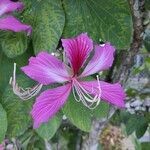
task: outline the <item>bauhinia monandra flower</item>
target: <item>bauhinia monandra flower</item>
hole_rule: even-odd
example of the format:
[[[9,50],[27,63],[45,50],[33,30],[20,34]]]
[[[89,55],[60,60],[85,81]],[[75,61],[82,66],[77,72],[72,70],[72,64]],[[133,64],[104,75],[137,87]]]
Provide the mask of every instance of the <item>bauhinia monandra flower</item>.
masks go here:
[[[41,52],[35,57],[31,57],[29,60],[29,65],[25,66],[21,68],[24,73],[31,78],[39,83],[39,85],[47,85],[55,83],[59,83],[64,85],[55,88],[46,90],[38,96],[31,112],[32,117],[34,121],[34,128],[39,128],[40,124],[46,122],[50,119],[60,110],[67,100],[69,95],[72,93],[75,100],[79,102],[81,101],[84,105],[90,109],[94,109],[99,104],[101,100],[110,103],[119,107],[124,107],[125,94],[123,89],[119,83],[112,84],[102,81],[100,81],[98,75],[95,80],[90,81],[86,81],[85,78],[91,75],[104,70],[108,69],[112,64],[114,59],[114,55],[115,49],[111,44],[107,42],[102,45],[97,45],[93,46],[93,41],[88,37],[86,33],[83,33],[74,38],[68,39],[62,39],[62,44],[64,49],[66,60],[66,64],[54,56],[45,52]],[[93,55],[90,61],[87,63],[91,51]]]
[[[0,0],[0,30],[10,30],[15,32],[19,32],[23,31],[27,32],[27,35],[30,35],[32,30],[31,26],[24,24],[23,24],[17,19],[10,14],[14,12],[14,11],[18,11],[22,10],[24,6],[22,2],[16,2],[12,0]]]

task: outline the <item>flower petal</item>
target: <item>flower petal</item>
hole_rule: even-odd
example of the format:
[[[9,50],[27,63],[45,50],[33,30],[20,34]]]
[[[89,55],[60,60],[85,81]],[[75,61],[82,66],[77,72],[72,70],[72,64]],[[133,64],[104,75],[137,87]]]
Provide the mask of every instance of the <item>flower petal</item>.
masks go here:
[[[119,107],[124,107],[125,105],[124,101],[125,99],[126,94],[125,93],[123,89],[119,83],[112,84],[102,81],[100,81],[101,95],[102,100],[103,100],[110,103],[115,105]],[[89,81],[85,82],[80,82],[85,89],[94,95],[98,95],[100,91],[98,87],[99,87],[98,82],[99,81]]]
[[[51,89],[47,90],[42,93],[41,94],[39,97],[38,96],[31,112],[32,117],[34,121],[34,128],[38,128],[39,127],[41,123],[48,122],[48,120],[52,118],[61,108],[65,103],[70,93],[71,89],[71,84],[69,84],[53,89]]]
[[[78,36],[74,38],[70,39],[62,39],[62,44],[64,48],[66,54],[68,58],[69,62],[73,69],[75,75],[76,74],[77,74],[79,70],[82,66],[86,60],[89,54],[93,48],[93,44],[92,40],[88,37],[86,33],[83,33]]]
[[[51,55],[46,52],[41,52],[35,57],[31,57],[29,60],[29,65],[26,66],[21,68],[24,73],[34,80],[35,80],[42,84],[46,85],[48,84],[57,82],[62,83],[69,80],[69,75],[66,69],[65,64],[55,57]]]
[[[4,145],[2,144],[0,144],[0,150],[4,150]]]
[[[16,10],[22,10],[24,6],[22,2],[14,2],[10,0],[0,0],[0,16],[4,15],[3,14],[12,12]]]
[[[32,31],[32,30],[31,26],[24,24],[23,24],[18,20],[12,16],[6,16],[8,17],[1,18],[0,21],[0,30],[10,30],[15,32],[19,32],[23,31],[27,32],[27,35],[30,35]]]
[[[95,53],[93,57],[88,64],[81,75],[79,76],[82,77],[88,76],[100,71],[105,70],[112,66],[112,65],[114,58],[114,53],[115,49],[114,47],[109,44],[111,43],[107,43],[104,45],[99,45],[98,47],[98,44],[95,48]]]

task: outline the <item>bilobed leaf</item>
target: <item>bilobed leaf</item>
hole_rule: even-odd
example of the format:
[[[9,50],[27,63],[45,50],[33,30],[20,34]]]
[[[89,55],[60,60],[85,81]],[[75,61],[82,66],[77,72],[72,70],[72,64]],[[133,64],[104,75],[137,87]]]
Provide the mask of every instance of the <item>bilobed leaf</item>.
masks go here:
[[[64,0],[63,3],[65,9],[66,17],[66,22],[65,29],[63,34],[65,37],[69,37],[74,36],[82,32],[86,32],[96,41],[97,41],[101,38],[105,41],[109,41],[114,44],[117,48],[125,48],[129,46],[132,31],[131,30],[131,17],[128,2],[124,0],[73,0]]]
[[[107,103],[103,102],[102,101],[98,107],[93,110],[91,110],[85,107],[82,103],[83,102],[76,102],[74,98],[71,94],[67,102],[63,108],[63,112],[67,117],[75,126],[84,131],[85,131],[89,132],[91,128],[92,119],[95,118],[99,118],[106,117],[107,114],[109,109],[109,105]]]
[[[31,122],[30,112],[33,101],[33,100],[26,101],[22,101],[19,97],[14,94],[11,86],[9,85],[6,89],[3,95],[2,100],[2,104],[7,113],[8,122],[8,126],[7,135],[10,137],[18,136],[24,133],[24,132],[28,127],[32,125]],[[28,78],[22,75],[21,74],[18,78],[17,76],[17,83],[21,86],[25,88],[33,86],[33,82]]]
[[[1,104],[0,105],[0,144],[2,142],[5,136],[5,135],[7,128],[7,117],[6,113]]]
[[[59,127],[61,123],[62,117],[61,115],[57,116],[59,115],[56,116],[50,120],[49,121],[48,123],[44,123],[37,129],[36,130],[36,131],[38,134],[40,136],[44,139],[50,140],[54,135]]]
[[[44,50],[50,52],[51,52],[56,49],[57,46],[63,30],[64,26],[65,19],[64,12],[63,12],[61,0],[44,0],[44,3],[43,0],[38,0],[40,1],[35,0],[35,1],[33,4],[34,21],[33,34],[33,44],[35,53],[36,55],[39,51]]]
[[[1,45],[3,52],[8,56],[6,57],[13,58],[24,53],[27,49],[28,44],[28,40],[26,34],[21,32],[20,33],[8,32],[4,32],[3,35],[2,34],[0,41],[1,39]]]

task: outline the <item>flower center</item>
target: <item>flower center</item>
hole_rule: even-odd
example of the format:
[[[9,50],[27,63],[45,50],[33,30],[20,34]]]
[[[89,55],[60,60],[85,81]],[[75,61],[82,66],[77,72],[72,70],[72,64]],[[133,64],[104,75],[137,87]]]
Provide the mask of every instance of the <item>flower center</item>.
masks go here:
[[[72,78],[72,87],[73,95],[76,101],[78,102],[82,101],[83,104],[90,109],[95,109],[99,104],[101,100],[101,90],[99,78],[97,75],[98,88],[97,86],[98,92],[94,91],[94,87],[92,86],[90,91],[86,90],[80,83],[76,78]],[[94,94],[97,93],[99,94]],[[96,96],[93,96],[94,95]]]

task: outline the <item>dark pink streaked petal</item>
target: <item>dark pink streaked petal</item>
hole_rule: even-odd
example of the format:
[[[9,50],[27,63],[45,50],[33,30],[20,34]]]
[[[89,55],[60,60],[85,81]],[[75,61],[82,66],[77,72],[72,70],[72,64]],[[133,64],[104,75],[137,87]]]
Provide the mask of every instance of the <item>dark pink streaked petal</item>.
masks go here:
[[[90,39],[86,33],[83,33],[78,36],[74,38],[70,39],[62,39],[62,44],[64,48],[66,54],[70,64],[72,67],[75,75],[76,74],[77,74],[79,70],[83,65],[89,55],[89,54],[93,48],[93,43],[91,39]]]
[[[0,30],[10,30],[15,32],[19,32],[23,31],[27,32],[27,35],[30,35],[32,31],[32,30],[31,26],[24,24],[23,24],[18,20],[14,17],[12,16],[6,16],[8,17],[1,18],[0,21]]]
[[[124,102],[126,94],[125,93],[123,89],[119,83],[112,84],[102,81],[100,81],[101,92],[101,96],[102,100],[103,100],[107,102],[117,106],[117,107],[121,107],[120,108],[125,106],[125,102]],[[85,89],[90,92],[94,94],[93,95],[99,94],[98,83],[98,81],[88,81],[86,82],[80,82]]]
[[[51,55],[46,52],[41,52],[35,57],[31,57],[29,60],[29,65],[26,66],[21,68],[24,73],[34,80],[37,81],[42,84],[47,85],[51,83],[56,83],[54,82],[62,83],[69,80],[70,79],[69,75],[67,71],[64,63],[55,57]]]
[[[3,14],[12,12],[16,10],[22,10],[24,6],[22,2],[14,2],[10,0],[0,0],[0,16],[4,15]]]
[[[41,123],[47,122],[58,112],[65,103],[66,102],[71,90],[71,84],[69,84],[53,89],[46,90],[45,92],[41,93],[41,95],[37,98],[32,110],[31,114],[34,121],[34,128],[38,128],[39,127]]]
[[[109,44],[111,43],[107,43],[104,45],[99,45],[98,47],[98,44],[95,48],[95,53],[92,59],[91,59],[81,75],[79,76],[83,77],[91,75],[97,73],[97,72],[105,70],[112,66],[113,61],[114,59],[114,55],[115,49],[114,47]]]

